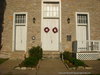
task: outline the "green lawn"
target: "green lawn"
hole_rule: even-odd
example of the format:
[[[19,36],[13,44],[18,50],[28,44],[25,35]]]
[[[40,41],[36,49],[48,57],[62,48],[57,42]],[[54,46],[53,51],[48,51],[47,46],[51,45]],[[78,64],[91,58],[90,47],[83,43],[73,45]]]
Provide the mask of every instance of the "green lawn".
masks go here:
[[[0,64],[1,64],[7,60],[9,59],[7,58],[0,58]]]

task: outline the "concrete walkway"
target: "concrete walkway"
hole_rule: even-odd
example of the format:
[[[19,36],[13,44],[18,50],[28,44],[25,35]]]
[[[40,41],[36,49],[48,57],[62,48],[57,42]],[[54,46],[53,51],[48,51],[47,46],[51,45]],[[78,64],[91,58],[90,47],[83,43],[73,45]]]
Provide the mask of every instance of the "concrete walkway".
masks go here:
[[[0,65],[0,75],[82,75],[83,74],[78,74],[73,74],[76,73],[82,73],[85,75],[87,74],[85,74],[83,73],[90,73],[95,74],[93,73],[98,74],[100,74],[100,70],[99,72],[100,68],[100,61],[95,60],[97,61],[85,61],[86,64],[94,68],[90,70],[68,70],[65,66],[60,59],[45,59],[41,61],[40,62],[39,69],[38,70],[34,69],[36,70],[15,70],[14,67],[18,65],[20,63],[21,63],[22,60],[9,60],[4,63]]]
[[[40,67],[37,73],[37,75],[59,75],[60,72],[66,72],[67,70],[67,69],[60,59],[44,59],[46,60],[42,60],[40,63]]]
[[[95,60],[92,60],[88,61],[83,61],[87,64],[89,64],[87,65],[93,67],[93,69],[89,71],[93,74],[99,74],[100,75],[100,59],[99,61]]]
[[[18,65],[21,61],[22,60],[7,60],[7,61],[0,65],[0,75],[5,74],[11,71],[12,71],[13,68]]]

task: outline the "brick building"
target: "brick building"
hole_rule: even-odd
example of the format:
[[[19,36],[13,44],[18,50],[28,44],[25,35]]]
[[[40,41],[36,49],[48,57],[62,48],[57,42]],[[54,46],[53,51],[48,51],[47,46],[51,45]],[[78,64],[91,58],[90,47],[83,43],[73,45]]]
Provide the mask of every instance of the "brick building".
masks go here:
[[[62,52],[66,50],[66,51],[75,52],[78,59],[93,60],[98,59],[100,56],[100,0],[56,0],[12,0],[6,0],[6,7],[4,15],[4,22],[3,27],[4,27],[2,35],[2,46],[1,53],[8,53],[8,56],[11,57],[15,55],[17,52],[17,56],[19,54],[23,55],[25,51],[26,52],[33,46],[41,46],[43,49],[43,51],[50,52]]]

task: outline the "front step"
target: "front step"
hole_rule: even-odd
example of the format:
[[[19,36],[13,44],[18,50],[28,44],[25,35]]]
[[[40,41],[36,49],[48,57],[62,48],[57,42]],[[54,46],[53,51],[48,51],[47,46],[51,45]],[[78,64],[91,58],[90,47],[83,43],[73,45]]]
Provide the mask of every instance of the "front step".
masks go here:
[[[55,60],[55,58],[58,59],[60,58],[60,52],[58,51],[43,51],[43,59],[47,59],[45,58],[50,59],[54,58]]]
[[[11,52],[7,51],[0,51],[0,58],[10,58]]]
[[[25,57],[25,52],[23,51],[17,51],[19,52],[15,51],[17,52],[12,52],[11,55],[10,59],[22,59],[22,61]]]

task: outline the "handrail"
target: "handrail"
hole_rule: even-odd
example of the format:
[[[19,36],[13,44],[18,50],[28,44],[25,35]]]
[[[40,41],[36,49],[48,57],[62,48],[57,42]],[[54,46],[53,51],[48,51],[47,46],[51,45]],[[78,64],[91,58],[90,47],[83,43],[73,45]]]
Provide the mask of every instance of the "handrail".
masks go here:
[[[86,41],[82,40],[84,41],[77,41],[77,52],[88,51],[100,51],[100,40],[84,40]]]

